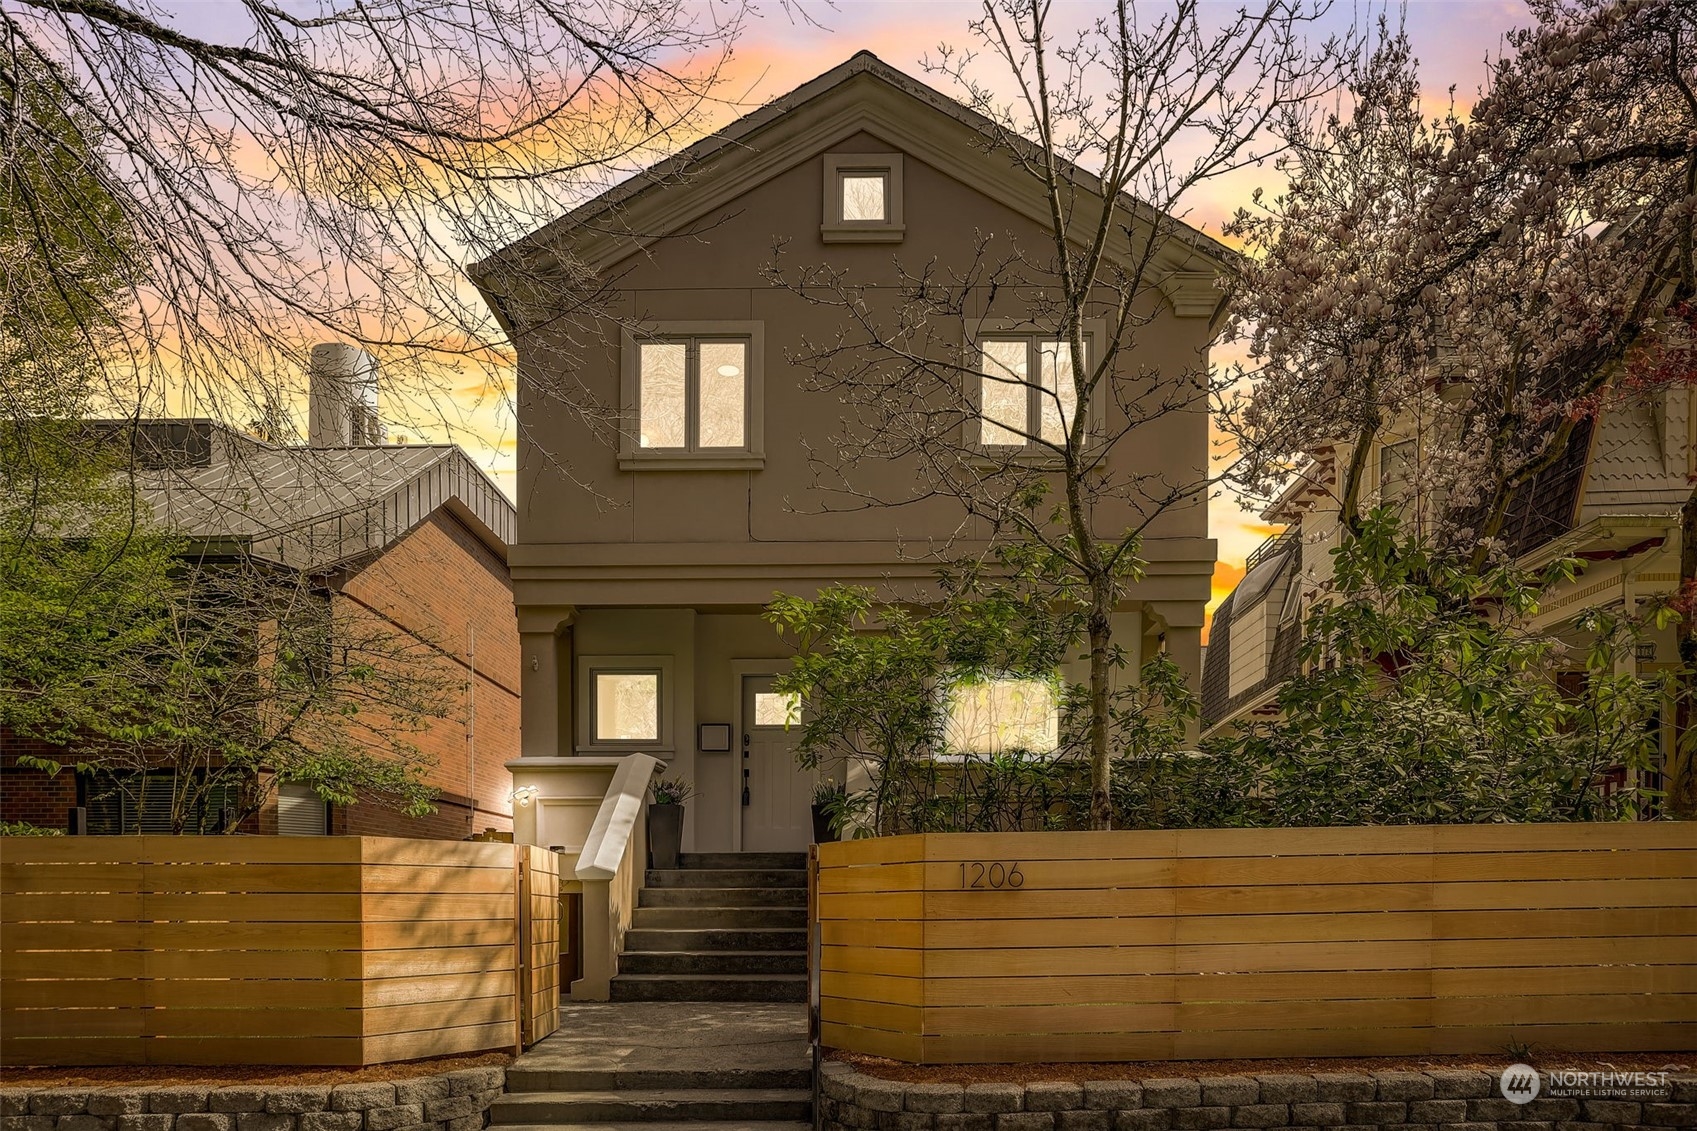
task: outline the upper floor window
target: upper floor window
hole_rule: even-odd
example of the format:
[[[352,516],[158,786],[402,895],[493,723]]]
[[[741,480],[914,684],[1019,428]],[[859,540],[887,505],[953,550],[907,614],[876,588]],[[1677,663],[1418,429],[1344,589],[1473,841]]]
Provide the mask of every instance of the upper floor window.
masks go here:
[[[903,208],[902,155],[893,153],[850,153],[827,155],[824,159],[824,195],[821,235],[824,242],[898,242],[904,234]]]
[[[660,465],[674,467],[758,468],[762,464],[761,425],[761,333],[759,323],[659,323],[651,334],[625,336],[625,401],[631,423],[621,442],[621,467]]]
[[[1071,348],[1066,341],[1035,335],[1000,335],[980,339],[979,391],[979,443],[986,448],[1025,447],[1042,444],[1062,446],[1079,409]]]

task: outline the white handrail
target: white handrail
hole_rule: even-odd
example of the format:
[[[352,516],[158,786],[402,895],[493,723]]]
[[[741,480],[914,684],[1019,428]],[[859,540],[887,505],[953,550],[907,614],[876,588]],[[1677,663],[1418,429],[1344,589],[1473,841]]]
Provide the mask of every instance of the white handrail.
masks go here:
[[[575,875],[581,881],[613,881],[628,850],[635,826],[641,813],[650,778],[662,763],[652,756],[638,753],[625,757],[617,766],[579,857]]]

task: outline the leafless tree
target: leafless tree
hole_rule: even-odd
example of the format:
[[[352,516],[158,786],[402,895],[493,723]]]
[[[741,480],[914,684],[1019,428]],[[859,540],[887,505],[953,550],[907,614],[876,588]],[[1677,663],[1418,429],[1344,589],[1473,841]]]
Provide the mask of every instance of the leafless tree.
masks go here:
[[[303,7],[249,0],[170,13],[150,0],[3,0],[0,4],[0,166],[8,243],[0,286],[8,305],[27,308],[45,295],[72,296],[91,274],[107,285],[70,308],[84,324],[122,329],[103,337],[99,387],[90,390],[89,408],[126,416],[191,412],[237,425],[298,416],[307,347],[328,338],[365,346],[379,357],[390,416],[417,428],[464,423],[465,399],[447,395],[469,375],[481,407],[507,399],[508,345],[461,269],[635,170],[699,129],[746,11],[736,4],[699,7],[644,0],[323,0]],[[27,321],[9,327],[8,352],[48,357],[58,338]],[[30,390],[9,366],[5,411],[30,412]],[[68,233],[83,236],[74,256],[60,257]]]
[[[961,503],[967,519],[989,529],[991,552],[1054,580],[1055,598],[1085,609],[1093,828],[1109,827],[1113,670],[1123,662],[1111,620],[1129,582],[1140,576],[1139,545],[1165,515],[1204,504],[1215,476],[1204,465],[1156,468],[1130,454],[1168,429],[1190,429],[1201,451],[1207,414],[1221,388],[1203,350],[1176,365],[1153,362],[1167,292],[1234,256],[1183,221],[1199,188],[1218,177],[1269,156],[1268,122],[1331,87],[1345,43],[1310,46],[1304,36],[1325,7],[1323,0],[1275,0],[1225,17],[1192,0],[1151,16],[1122,0],[1078,34],[1060,30],[1061,10],[1044,0],[989,0],[970,27],[978,46],[969,52],[944,47],[927,63],[928,72],[953,81],[977,119],[989,160],[1007,162],[1044,203],[1036,241],[982,231],[968,263],[895,263],[896,284],[884,289],[827,266],[788,264],[781,247],[770,277],[807,301],[839,311],[841,330],[832,340],[808,342],[794,361],[806,367],[812,387],[837,393],[848,411],[837,447],[813,459],[818,478],[848,506],[892,506],[941,497]],[[856,477],[857,464],[895,459],[922,469],[914,490],[894,497],[868,488]],[[1028,327],[1042,339],[1036,358],[999,357],[994,342],[1005,319]],[[1223,288],[1201,296],[1211,310],[1226,299]]]

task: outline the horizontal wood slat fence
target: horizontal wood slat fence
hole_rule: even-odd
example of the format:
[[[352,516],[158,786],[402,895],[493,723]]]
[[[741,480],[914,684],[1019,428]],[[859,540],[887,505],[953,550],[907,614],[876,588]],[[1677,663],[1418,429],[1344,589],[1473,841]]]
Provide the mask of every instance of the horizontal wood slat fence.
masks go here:
[[[514,1046],[540,1039],[558,1022],[558,867],[553,854],[526,846],[352,837],[247,838],[140,836],[0,840],[0,1063],[8,1065],[199,1064],[361,1065]]]
[[[823,1041],[829,1046],[924,1064],[1502,1052],[1511,1041],[1576,1052],[1697,1049],[1697,823],[1538,825],[914,835],[820,845],[818,889]]]

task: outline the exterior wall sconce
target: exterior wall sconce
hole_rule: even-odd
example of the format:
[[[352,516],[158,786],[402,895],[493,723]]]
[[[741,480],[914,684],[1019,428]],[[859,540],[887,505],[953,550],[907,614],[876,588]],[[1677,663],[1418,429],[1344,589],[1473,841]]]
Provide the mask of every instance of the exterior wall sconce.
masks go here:
[[[528,807],[532,800],[539,794],[539,787],[533,786],[525,786],[517,789],[510,794],[508,800],[521,807]]]

